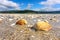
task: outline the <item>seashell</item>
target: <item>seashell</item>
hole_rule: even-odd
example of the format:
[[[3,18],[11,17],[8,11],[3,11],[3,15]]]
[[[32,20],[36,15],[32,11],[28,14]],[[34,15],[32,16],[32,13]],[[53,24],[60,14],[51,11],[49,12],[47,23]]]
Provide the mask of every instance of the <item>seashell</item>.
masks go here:
[[[50,24],[48,22],[40,21],[36,23],[36,27],[34,27],[38,30],[41,30],[48,31],[52,28]]]
[[[16,24],[21,25],[26,25],[27,23],[28,22],[24,19],[21,19],[17,21]]]

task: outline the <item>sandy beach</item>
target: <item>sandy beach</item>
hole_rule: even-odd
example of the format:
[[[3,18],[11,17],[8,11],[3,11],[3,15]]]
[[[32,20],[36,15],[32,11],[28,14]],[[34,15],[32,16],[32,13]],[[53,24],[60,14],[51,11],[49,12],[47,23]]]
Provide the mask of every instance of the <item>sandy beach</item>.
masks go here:
[[[0,17],[0,22],[1,20],[0,27],[0,40],[60,40],[60,14],[2,14],[1,12]],[[47,32],[43,31],[35,31],[29,28],[30,27],[32,27],[37,21],[41,21],[39,20],[46,20],[52,25],[52,29],[51,30]],[[28,22],[28,24],[24,26],[23,25],[23,29],[22,26],[18,25],[15,24],[17,20],[19,20],[20,19],[26,19]]]

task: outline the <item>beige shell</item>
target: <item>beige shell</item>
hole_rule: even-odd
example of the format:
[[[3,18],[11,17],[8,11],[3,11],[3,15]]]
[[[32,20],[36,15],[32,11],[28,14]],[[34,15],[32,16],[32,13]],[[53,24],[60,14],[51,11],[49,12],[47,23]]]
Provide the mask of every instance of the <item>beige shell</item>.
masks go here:
[[[26,25],[27,24],[27,20],[23,19],[21,19],[17,21],[16,24],[21,25]]]
[[[36,29],[41,30],[48,31],[52,28],[50,24],[48,22],[40,21],[41,22],[37,22],[36,25]]]

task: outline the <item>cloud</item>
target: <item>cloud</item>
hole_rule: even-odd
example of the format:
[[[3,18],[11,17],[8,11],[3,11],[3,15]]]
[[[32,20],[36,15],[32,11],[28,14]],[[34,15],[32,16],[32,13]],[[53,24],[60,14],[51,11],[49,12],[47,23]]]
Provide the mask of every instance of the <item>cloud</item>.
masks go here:
[[[44,5],[44,7],[40,9],[50,11],[55,11],[60,10],[60,7],[55,7],[54,9],[54,6],[58,6],[55,4],[60,4],[60,0],[46,0],[48,1],[44,1],[39,3],[40,5]]]
[[[49,7],[45,7],[40,9],[42,11],[56,11],[60,10],[60,8]]]
[[[60,0],[46,0],[48,1],[41,2],[41,4],[48,5],[60,4]]]
[[[33,5],[34,4],[28,4],[26,8],[26,9],[30,9]]]
[[[0,0],[0,10],[5,9],[3,10],[7,9],[5,10],[11,10],[11,8],[14,9],[19,10],[20,8],[19,9],[19,4],[16,3],[12,1],[6,0]]]

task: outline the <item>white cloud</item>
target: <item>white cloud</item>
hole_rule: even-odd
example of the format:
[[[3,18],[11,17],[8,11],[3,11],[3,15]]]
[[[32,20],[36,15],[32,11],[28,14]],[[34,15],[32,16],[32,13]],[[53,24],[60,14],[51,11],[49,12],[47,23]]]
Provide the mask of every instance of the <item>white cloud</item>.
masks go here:
[[[20,9],[19,6],[20,5],[12,1],[6,0],[0,0],[0,9],[4,9],[11,10],[7,7],[12,7],[12,8],[17,10]]]
[[[39,9],[42,11],[56,11],[60,10],[60,8],[56,8],[50,7],[46,7]]]
[[[26,8],[26,9],[30,9],[33,5],[34,4],[28,4]]]
[[[49,0],[45,1],[40,3],[40,4],[49,5],[60,4],[60,0]]]
[[[60,6],[59,8],[56,8],[52,7],[57,5],[55,4],[60,4],[60,0],[49,0],[45,1],[38,3],[45,6],[44,7],[40,9],[50,11],[55,11],[60,10]]]

